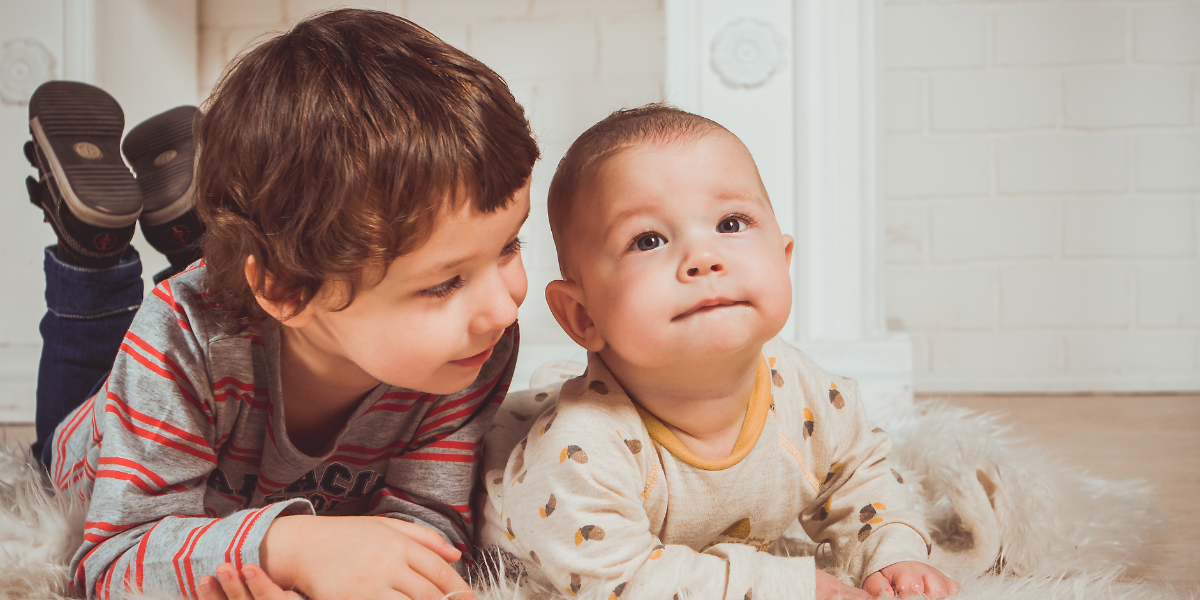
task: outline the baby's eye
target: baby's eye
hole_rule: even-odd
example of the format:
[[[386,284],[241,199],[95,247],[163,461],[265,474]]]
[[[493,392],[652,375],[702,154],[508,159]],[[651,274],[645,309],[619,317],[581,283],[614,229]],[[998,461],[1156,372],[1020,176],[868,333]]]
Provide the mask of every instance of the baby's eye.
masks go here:
[[[741,217],[730,216],[725,218],[718,225],[716,230],[720,233],[735,233],[743,231],[747,226],[747,221]]]
[[[639,251],[648,251],[662,246],[666,244],[666,240],[660,235],[654,232],[650,232],[641,235],[634,240],[633,248]]]
[[[433,287],[422,290],[418,293],[424,296],[436,298],[443,298],[451,294],[462,287],[465,283],[460,276],[456,276],[444,282]]]

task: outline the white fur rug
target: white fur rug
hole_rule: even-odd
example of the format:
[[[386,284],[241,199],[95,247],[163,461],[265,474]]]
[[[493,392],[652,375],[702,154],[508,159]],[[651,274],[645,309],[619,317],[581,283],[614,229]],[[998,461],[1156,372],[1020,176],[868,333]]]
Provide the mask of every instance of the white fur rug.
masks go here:
[[[921,403],[909,409],[874,416],[874,421],[888,431],[894,442],[892,459],[926,514],[936,542],[932,562],[962,583],[962,600],[1135,600],[1200,598],[1199,590],[1178,590],[1162,584],[1124,579],[1125,569],[1155,562],[1144,544],[1157,521],[1148,509],[1150,489],[1142,482],[1112,482],[1090,477],[1069,467],[1017,437],[999,423],[998,417],[937,403]],[[86,507],[62,494],[53,497],[43,490],[40,473],[30,465],[29,456],[0,450],[0,598],[8,600],[52,600],[77,597],[68,585],[67,565],[80,540]],[[527,600],[548,595],[529,586],[502,583],[478,586],[481,600]],[[818,564],[837,575],[842,575],[797,527],[795,535],[776,544],[775,553],[817,554]]]

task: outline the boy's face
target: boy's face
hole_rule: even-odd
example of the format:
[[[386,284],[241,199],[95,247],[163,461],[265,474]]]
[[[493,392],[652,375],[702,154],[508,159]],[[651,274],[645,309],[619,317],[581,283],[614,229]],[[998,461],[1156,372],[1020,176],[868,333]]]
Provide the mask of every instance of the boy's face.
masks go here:
[[[466,205],[456,213],[440,217],[429,240],[421,248],[393,260],[377,285],[359,293],[349,307],[339,312],[329,309],[340,305],[335,291],[328,297],[319,297],[307,323],[292,328],[293,348],[305,348],[323,369],[344,380],[344,387],[372,387],[379,382],[429,393],[448,394],[470,386],[505,329],[516,321],[518,308],[527,293],[527,281],[520,254],[518,233],[529,212],[529,184],[519,190],[508,208],[484,215]]]
[[[570,256],[584,305],[605,350],[630,364],[648,367],[670,366],[691,359],[711,358],[758,347],[779,333],[789,316],[791,301],[789,267],[793,239],[781,233],[752,158],[740,141],[727,132],[716,132],[667,144],[649,144],[622,151],[604,162],[593,179],[581,186],[570,231],[574,238]]]

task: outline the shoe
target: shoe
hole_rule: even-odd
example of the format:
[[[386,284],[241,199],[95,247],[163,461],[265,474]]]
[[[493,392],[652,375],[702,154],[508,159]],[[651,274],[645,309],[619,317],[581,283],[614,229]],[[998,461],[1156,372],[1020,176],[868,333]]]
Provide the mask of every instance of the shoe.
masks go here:
[[[31,97],[29,107],[29,126],[33,141],[26,144],[25,154],[39,171],[39,180],[27,179],[31,202],[41,207],[59,239],[59,257],[83,266],[104,268],[117,263],[132,238],[137,220],[142,211],[142,195],[133,176],[121,159],[120,141],[124,126],[124,115],[116,100],[99,88],[78,82],[52,81],[41,85]]]
[[[200,248],[198,243],[205,229],[193,209],[195,151],[192,130],[197,108],[193,106],[180,106],[150,118],[132,129],[122,143],[122,151],[136,174],[136,180],[143,198],[143,209],[140,218],[143,235],[154,248],[167,256],[173,266],[180,269],[200,257]]]

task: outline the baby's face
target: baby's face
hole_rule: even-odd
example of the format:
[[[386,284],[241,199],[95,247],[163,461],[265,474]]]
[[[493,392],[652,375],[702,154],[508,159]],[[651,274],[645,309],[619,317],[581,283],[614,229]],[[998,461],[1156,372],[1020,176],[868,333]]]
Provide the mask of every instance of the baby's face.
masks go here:
[[[682,360],[711,358],[757,347],[777,335],[787,320],[791,305],[790,262],[792,238],[781,233],[752,158],[740,141],[726,132],[718,132],[669,144],[649,144],[626,150],[605,161],[593,178],[582,185],[570,231],[574,236],[571,258],[588,313],[606,346],[601,353],[614,353],[630,364],[648,367],[670,366]]]

